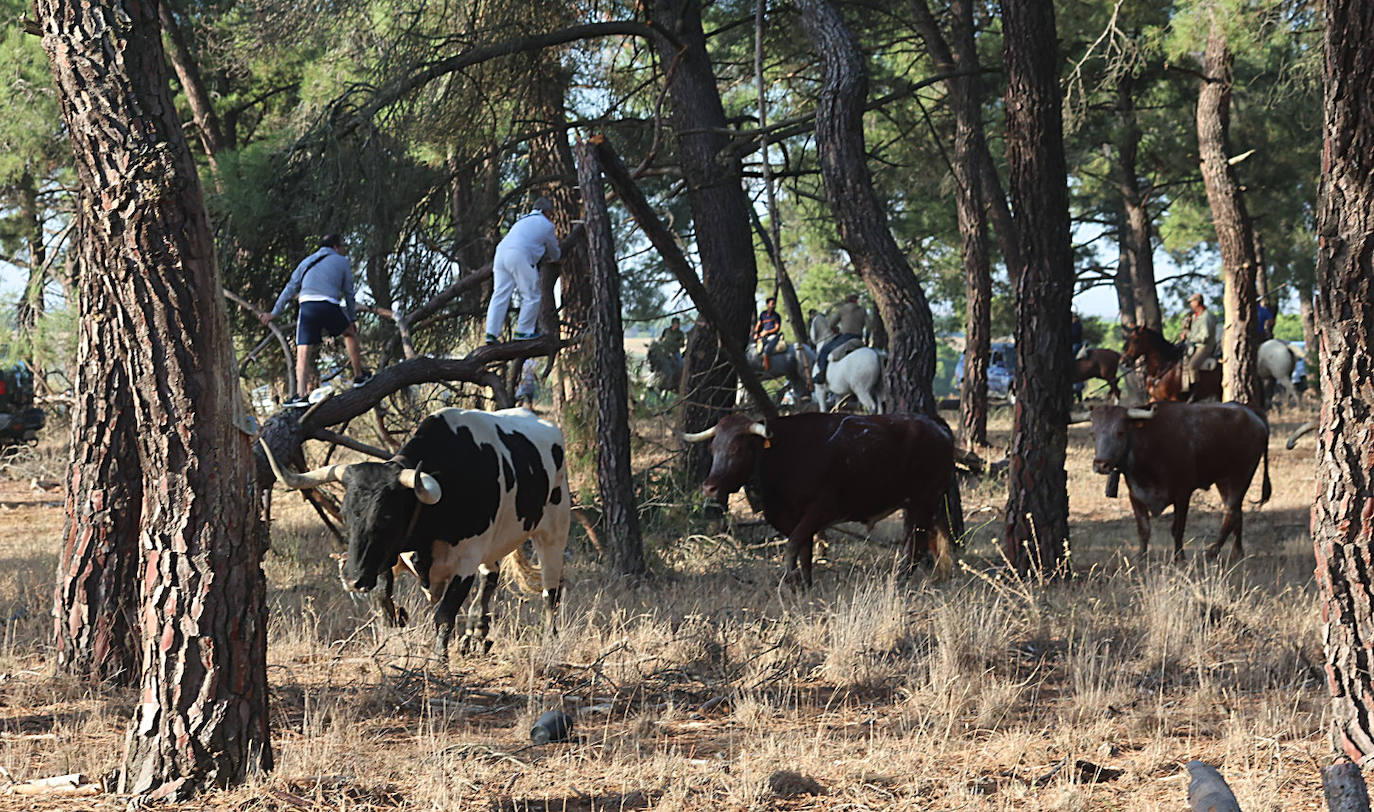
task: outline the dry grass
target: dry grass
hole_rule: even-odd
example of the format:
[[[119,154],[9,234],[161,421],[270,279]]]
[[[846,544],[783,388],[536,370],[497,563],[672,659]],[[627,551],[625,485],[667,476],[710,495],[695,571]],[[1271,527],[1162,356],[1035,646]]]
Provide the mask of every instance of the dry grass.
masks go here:
[[[995,538],[1004,484],[982,484],[965,493],[972,533],[962,550],[963,572],[945,585],[894,577],[890,541],[834,536],[812,594],[778,589],[780,549],[743,524],[732,534],[693,536],[661,519],[650,522],[657,577],[637,585],[603,573],[585,545],[573,544],[560,633],[543,636],[538,603],[504,590],[498,599],[493,654],[444,667],[428,660],[429,627],[388,630],[338,588],[330,541],[305,505],[280,493],[268,569],[275,773],[187,808],[306,809],[855,809],[1178,810],[1185,793],[1182,765],[1195,757],[1220,765],[1246,810],[1319,808],[1325,701],[1306,514],[1313,488],[1310,448],[1283,452],[1288,420],[1273,432],[1274,502],[1247,517],[1249,558],[1229,566],[1204,566],[1199,551],[1220,524],[1215,493],[1194,497],[1186,564],[1169,563],[1166,518],[1148,561],[1130,561],[1135,535],[1126,499],[1105,500],[1084,429],[1072,429],[1070,459],[1074,579],[1044,583],[1009,579],[999,566]],[[48,643],[54,563],[62,516],[51,493],[30,489],[31,473],[0,483],[0,765],[14,780],[77,771],[100,775],[116,769],[132,695],[100,690],[54,673]],[[549,707],[564,707],[577,715],[576,742],[526,748],[530,723]],[[1081,782],[1078,759],[1123,772],[1109,782]],[[426,617],[412,584],[401,589],[414,617]],[[121,808],[118,799],[100,797],[75,808]]]

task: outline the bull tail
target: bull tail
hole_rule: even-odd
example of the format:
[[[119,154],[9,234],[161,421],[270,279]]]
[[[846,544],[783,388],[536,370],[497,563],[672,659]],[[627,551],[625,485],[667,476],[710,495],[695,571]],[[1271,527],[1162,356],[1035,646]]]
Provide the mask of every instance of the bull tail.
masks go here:
[[[1259,504],[1262,505],[1269,500],[1272,494],[1272,489],[1269,471],[1269,455],[1267,437],[1263,457],[1263,477],[1261,497]]]
[[[541,567],[535,566],[524,553],[522,544],[507,555],[504,562],[511,565],[502,567],[503,571],[510,573],[511,578],[522,591],[529,594],[538,594],[542,588]]]

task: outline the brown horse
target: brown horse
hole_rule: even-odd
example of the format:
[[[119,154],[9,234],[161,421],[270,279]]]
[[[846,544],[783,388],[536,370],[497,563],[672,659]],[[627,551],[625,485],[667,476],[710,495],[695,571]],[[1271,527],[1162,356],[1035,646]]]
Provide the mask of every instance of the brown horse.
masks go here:
[[[1092,378],[1098,378],[1107,382],[1110,388],[1110,394],[1114,401],[1119,401],[1120,393],[1117,382],[1118,376],[1118,367],[1121,356],[1113,350],[1104,348],[1096,348],[1087,352],[1086,357],[1075,359],[1075,383],[1082,382]]]
[[[1143,326],[1125,332],[1125,350],[1120,357],[1120,362],[1133,365],[1138,359],[1144,359],[1144,379],[1147,393],[1151,401],[1197,401],[1221,398],[1221,371],[1219,363],[1215,369],[1197,372],[1191,390],[1183,398],[1182,379],[1182,364],[1185,353],[1184,348],[1169,342],[1159,331]]]

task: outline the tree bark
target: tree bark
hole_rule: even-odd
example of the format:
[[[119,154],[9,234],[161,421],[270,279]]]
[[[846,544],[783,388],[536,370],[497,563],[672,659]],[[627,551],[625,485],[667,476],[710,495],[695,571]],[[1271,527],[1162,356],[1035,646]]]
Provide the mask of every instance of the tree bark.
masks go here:
[[[1257,266],[1252,227],[1234,168],[1229,164],[1226,150],[1232,85],[1232,57],[1219,23],[1213,18],[1207,41],[1196,118],[1201,169],[1223,264],[1225,325],[1223,343],[1223,399],[1239,401],[1257,409],[1262,408],[1256,371],[1256,342],[1253,327],[1256,307],[1255,276]]]
[[[671,120],[692,215],[703,282],[722,319],[719,336],[710,330],[692,330],[686,355],[687,401],[683,417],[685,427],[694,430],[710,427],[734,407],[737,378],[730,364],[723,361],[722,341],[743,352],[752,325],[757,274],[749,217],[750,206],[741,183],[742,171],[738,154],[729,151],[730,142],[725,115],[702,28],[700,0],[658,0],[646,5],[650,20],[656,28],[669,32],[678,42],[658,34],[655,39],[672,100]],[[711,466],[707,444],[686,444],[686,474],[691,482],[703,481]]]
[[[272,765],[267,713],[265,580],[260,565],[266,535],[258,516],[248,443],[219,276],[197,174],[169,93],[156,4],[40,0],[34,5],[51,63],[80,181],[81,210],[89,213],[82,249],[83,281],[106,289],[110,329],[102,338],[129,374],[137,462],[142,476],[139,534],[141,589],[138,611],[142,630],[140,698],[127,738],[119,792],[182,800],[206,785],[229,786]]]
[[[1370,472],[1374,467],[1374,314],[1374,98],[1367,92],[1374,80],[1374,62],[1367,57],[1368,42],[1374,41],[1374,5],[1352,0],[1328,0],[1325,6],[1325,104],[1322,178],[1317,215],[1319,245],[1315,310],[1319,327],[1322,404],[1317,455],[1317,500],[1312,509],[1311,522],[1323,622],[1328,686],[1331,696],[1331,742],[1334,753],[1346,755],[1358,764],[1367,764],[1374,751],[1374,666],[1367,641],[1374,637],[1374,588],[1370,553],[1374,550],[1374,500],[1370,487]]]
[[[620,283],[599,158],[594,143],[580,142],[577,147],[578,176],[585,210],[587,249],[593,292],[593,329],[595,333],[594,367],[596,378],[596,419],[597,475],[603,515],[602,543],[611,551],[613,567],[622,574],[638,575],[646,571],[631,465],[631,438],[628,419],[628,386],[621,317]]]
[[[817,105],[816,130],[818,156],[829,205],[837,221],[841,241],[874,300],[888,332],[885,390],[888,411],[937,414],[932,388],[935,360],[933,321],[928,302],[906,259],[891,235],[884,207],[874,190],[866,156],[862,118],[868,90],[868,69],[858,44],[836,9],[824,0],[802,0],[798,4],[805,31],[822,58],[823,81]]]
[[[1119,79],[1117,91],[1119,124],[1118,155],[1120,176],[1118,180],[1118,189],[1122,199],[1124,218],[1123,251],[1129,255],[1128,269],[1133,310],[1124,312],[1133,316],[1137,325],[1161,331],[1163,324],[1154,271],[1152,222],[1146,203],[1146,195],[1141,186],[1137,162],[1141,136],[1135,104],[1135,77],[1127,71]]]
[[[951,7],[954,52],[949,48],[925,0],[914,0],[916,26],[925,43],[937,71],[947,74],[962,73],[945,82],[956,119],[953,166],[956,186],[956,205],[965,283],[966,318],[964,369],[960,395],[960,434],[964,443],[971,446],[987,445],[988,374],[991,331],[991,277],[981,164],[987,151],[981,114],[982,98],[971,1],[953,0]]]
[[[1006,77],[1007,143],[1012,203],[1025,264],[1018,281],[1016,312],[1016,398],[1004,543],[1007,557],[1020,571],[1032,566],[1051,573],[1064,553],[1068,538],[1068,498],[1065,466],[1072,355],[1069,331],[1074,276],[1070,236],[1054,9],[1050,0],[1028,0],[1004,5],[1004,73]]]
[[[114,330],[109,288],[99,282],[103,270],[84,256],[88,240],[78,238],[77,280],[78,340],[63,540],[58,567],[55,606],[55,644],[59,666],[71,674],[122,686],[133,685],[141,673],[139,626],[138,540],[142,482],[136,447],[137,436],[128,374],[107,338]]]

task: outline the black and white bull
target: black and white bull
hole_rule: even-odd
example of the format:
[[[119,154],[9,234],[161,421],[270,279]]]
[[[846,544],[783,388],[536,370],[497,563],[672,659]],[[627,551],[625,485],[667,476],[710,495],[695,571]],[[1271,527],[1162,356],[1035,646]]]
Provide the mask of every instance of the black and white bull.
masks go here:
[[[281,470],[268,453],[276,477],[290,488],[312,488],[332,480],[344,483],[343,515],[349,549],[341,571],[347,588],[367,592],[385,578],[388,588],[380,600],[389,601],[391,572],[402,565],[414,569],[435,609],[435,653],[445,660],[456,616],[479,574],[478,595],[471,607],[461,651],[489,650],[490,602],[496,588],[501,560],[511,554],[519,576],[534,575],[518,548],[529,538],[537,551],[548,625],[552,629],[560,594],[564,552],[571,517],[562,430],[522,409],[487,412],[453,408],[427,416],[412,437],[390,461],[336,464],[302,474]]]

